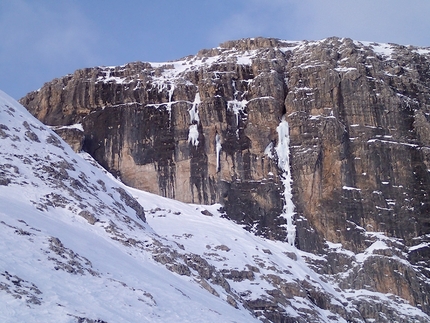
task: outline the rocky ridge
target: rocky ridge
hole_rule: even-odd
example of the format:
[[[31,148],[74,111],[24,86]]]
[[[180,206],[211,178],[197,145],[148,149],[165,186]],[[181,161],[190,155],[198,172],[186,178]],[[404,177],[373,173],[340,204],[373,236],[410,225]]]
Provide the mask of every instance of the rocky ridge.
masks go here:
[[[74,134],[77,150],[81,146],[103,166],[128,185],[187,202],[208,204],[221,202],[226,216],[259,234],[281,240],[292,239],[296,248],[322,256],[308,259],[317,271],[346,290],[365,290],[396,295],[429,313],[429,195],[429,80],[430,74],[429,49],[353,41],[349,39],[330,38],[314,42],[290,42],[273,39],[256,38],[224,43],[219,47],[170,63],[132,63],[118,67],[101,67],[85,69],[46,84],[38,91],[28,94],[21,101],[37,118],[68,133],[71,126],[79,123],[83,132]],[[283,121],[288,123],[288,135],[281,136]],[[360,305],[369,310],[366,301]]]

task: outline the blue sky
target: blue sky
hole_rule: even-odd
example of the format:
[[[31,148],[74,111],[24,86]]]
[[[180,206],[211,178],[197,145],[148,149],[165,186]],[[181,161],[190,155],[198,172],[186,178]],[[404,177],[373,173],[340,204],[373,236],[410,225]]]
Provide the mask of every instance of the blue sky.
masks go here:
[[[348,37],[359,40],[430,46],[430,0],[424,0],[216,0],[72,0],[0,0],[0,89],[17,99],[29,92],[38,89],[46,82],[69,73],[73,73],[76,69],[101,65],[119,65],[136,60],[157,62],[176,59],[192,54],[203,48],[211,48],[227,40],[258,36],[273,37],[290,40],[314,40],[332,36]]]

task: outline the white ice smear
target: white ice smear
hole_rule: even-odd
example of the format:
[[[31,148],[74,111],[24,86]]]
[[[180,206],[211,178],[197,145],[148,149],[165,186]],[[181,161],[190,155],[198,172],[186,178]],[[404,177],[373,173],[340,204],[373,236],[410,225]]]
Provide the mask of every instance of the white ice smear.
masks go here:
[[[278,143],[275,149],[278,157],[278,166],[283,172],[281,176],[284,187],[284,203],[283,212],[282,216],[287,219],[287,240],[290,245],[294,247],[294,244],[296,233],[295,225],[293,224],[294,212],[294,205],[292,201],[292,182],[289,157],[290,153],[289,144],[289,126],[287,121],[283,117],[281,122],[277,128],[278,136]]]
[[[147,106],[152,106],[158,109],[158,108],[166,106],[166,110],[168,111],[169,115],[169,120],[171,117],[171,108],[174,103],[176,103],[173,99],[173,95],[176,87],[174,81],[168,81],[161,79],[155,79],[154,77],[153,82],[153,86],[158,88],[157,89],[159,93],[161,93],[165,90],[167,91],[168,97],[168,102],[166,103],[152,104],[147,104]]]
[[[244,99],[242,100],[238,100],[239,91],[236,88],[236,83],[237,82],[233,81],[232,86],[234,90],[234,99],[227,102],[227,108],[235,114],[236,118],[236,124],[237,128],[236,133],[237,138],[239,139],[239,122],[240,114],[245,112],[246,106],[248,103],[248,101]]]
[[[72,129],[78,129],[76,130],[84,131],[82,124],[78,123],[79,124],[75,124],[66,126],[47,126],[50,128],[54,130]]]
[[[424,248],[430,247],[430,243],[428,242],[425,242],[421,243],[421,244],[410,247],[409,246],[409,251],[414,251],[419,249]]]
[[[252,65],[252,59],[256,56],[257,52],[257,50],[250,50],[252,51],[247,51],[240,56],[237,57],[237,64],[242,65]]]
[[[191,124],[189,128],[188,141],[190,143],[194,146],[198,146],[199,143],[198,138],[199,137],[198,126],[199,120],[200,122],[198,111],[198,105],[199,105],[201,101],[199,92],[197,91],[194,101],[192,105],[192,108],[188,111],[190,116],[190,122]]]
[[[192,124],[194,125],[190,125],[188,138],[188,142],[192,144],[194,146],[198,146],[199,142],[198,137],[199,137],[198,126],[197,124]]]
[[[264,154],[268,156],[268,157],[272,159],[274,158],[273,151],[273,144],[274,143],[270,142],[265,149]]]
[[[393,45],[384,43],[377,43],[373,42],[363,41],[357,42],[359,41],[355,41],[353,42],[357,45],[362,45],[371,47],[372,49],[375,53],[380,55],[386,59],[392,59],[392,55],[394,51],[395,47]]]
[[[196,122],[198,123],[200,121],[198,111],[198,107],[201,102],[200,96],[199,92],[197,92],[191,109],[189,110],[190,120],[191,123]]]
[[[111,75],[112,70],[116,67],[106,67],[108,68],[104,71],[101,72],[105,75],[103,76],[99,76],[97,79],[98,83],[99,82],[109,83],[114,82],[118,84],[121,84],[125,82],[125,78],[124,78],[112,76]]]
[[[333,69],[339,72],[348,72],[357,70],[357,68],[353,67],[340,67]]]
[[[167,110],[169,112],[169,116],[171,116],[171,107],[174,102],[172,101],[173,95],[175,88],[174,83],[173,85],[173,81],[171,84],[170,82],[170,87],[168,91],[168,95],[169,95],[168,99]]]
[[[217,173],[220,169],[220,154],[222,147],[221,140],[219,134],[217,133],[215,138],[216,144],[216,167]]]
[[[232,101],[228,101],[228,109],[234,113],[236,117],[236,124],[237,128],[236,133],[237,138],[239,138],[239,123],[240,113],[245,111],[246,106],[248,102],[247,100],[240,100],[242,101],[234,100],[230,100]]]
[[[342,189],[346,190],[357,191],[361,191],[361,189],[355,187],[343,186]]]

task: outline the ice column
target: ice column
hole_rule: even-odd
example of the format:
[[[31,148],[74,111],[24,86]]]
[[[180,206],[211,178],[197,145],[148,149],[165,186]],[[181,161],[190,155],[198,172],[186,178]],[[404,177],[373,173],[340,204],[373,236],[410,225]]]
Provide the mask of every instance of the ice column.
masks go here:
[[[281,177],[284,188],[284,203],[282,216],[287,220],[287,241],[292,247],[294,244],[296,233],[295,225],[293,224],[294,212],[294,205],[292,201],[292,188],[291,190],[292,182],[289,157],[290,153],[289,144],[289,126],[287,122],[283,116],[282,120],[277,128],[278,136],[278,143],[275,148],[278,158],[278,166],[282,171]]]
[[[169,119],[171,119],[171,110],[173,102],[172,101],[173,95],[175,88],[175,86],[172,81],[172,83],[170,83],[170,87],[168,91],[168,96],[169,94],[168,100],[167,109],[169,113]]]
[[[188,111],[190,116],[190,121],[191,125],[189,127],[188,142],[192,144],[194,146],[198,146],[199,142],[198,138],[199,138],[198,126],[199,120],[200,122],[198,111],[198,105],[199,105],[201,101],[200,96],[198,90],[197,92],[193,104],[190,110]]]
[[[175,90],[175,86],[174,82],[164,82],[163,80],[159,80],[155,82],[154,81],[153,87],[157,87],[158,88],[158,92],[161,93],[165,90],[167,91],[168,97],[168,102],[166,103],[158,104],[149,104],[152,106],[159,107],[164,105],[165,104],[166,106],[166,110],[168,111],[169,115],[169,120],[171,120],[171,112],[172,106],[175,102],[172,101],[174,92]]]
[[[190,116],[190,122],[193,123],[197,123],[201,120],[199,118],[198,107],[201,102],[200,95],[198,91],[197,90],[194,101],[190,110],[188,111]]]
[[[220,168],[220,154],[222,147],[221,140],[219,134],[217,133],[215,138],[216,144],[216,171],[219,172]]]

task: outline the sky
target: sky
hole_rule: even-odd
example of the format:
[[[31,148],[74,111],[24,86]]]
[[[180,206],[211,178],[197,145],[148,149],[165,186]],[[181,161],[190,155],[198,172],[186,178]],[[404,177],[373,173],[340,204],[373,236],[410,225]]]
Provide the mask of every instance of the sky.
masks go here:
[[[357,40],[398,43],[403,45],[430,46],[430,0],[230,0],[125,0],[121,1],[113,0],[0,0],[0,88],[17,100],[29,92],[40,88],[44,83],[86,67],[120,65],[135,61],[164,62],[197,53],[200,49],[216,47],[224,41],[249,37],[273,37],[288,40],[317,40],[332,36],[347,37]]]

